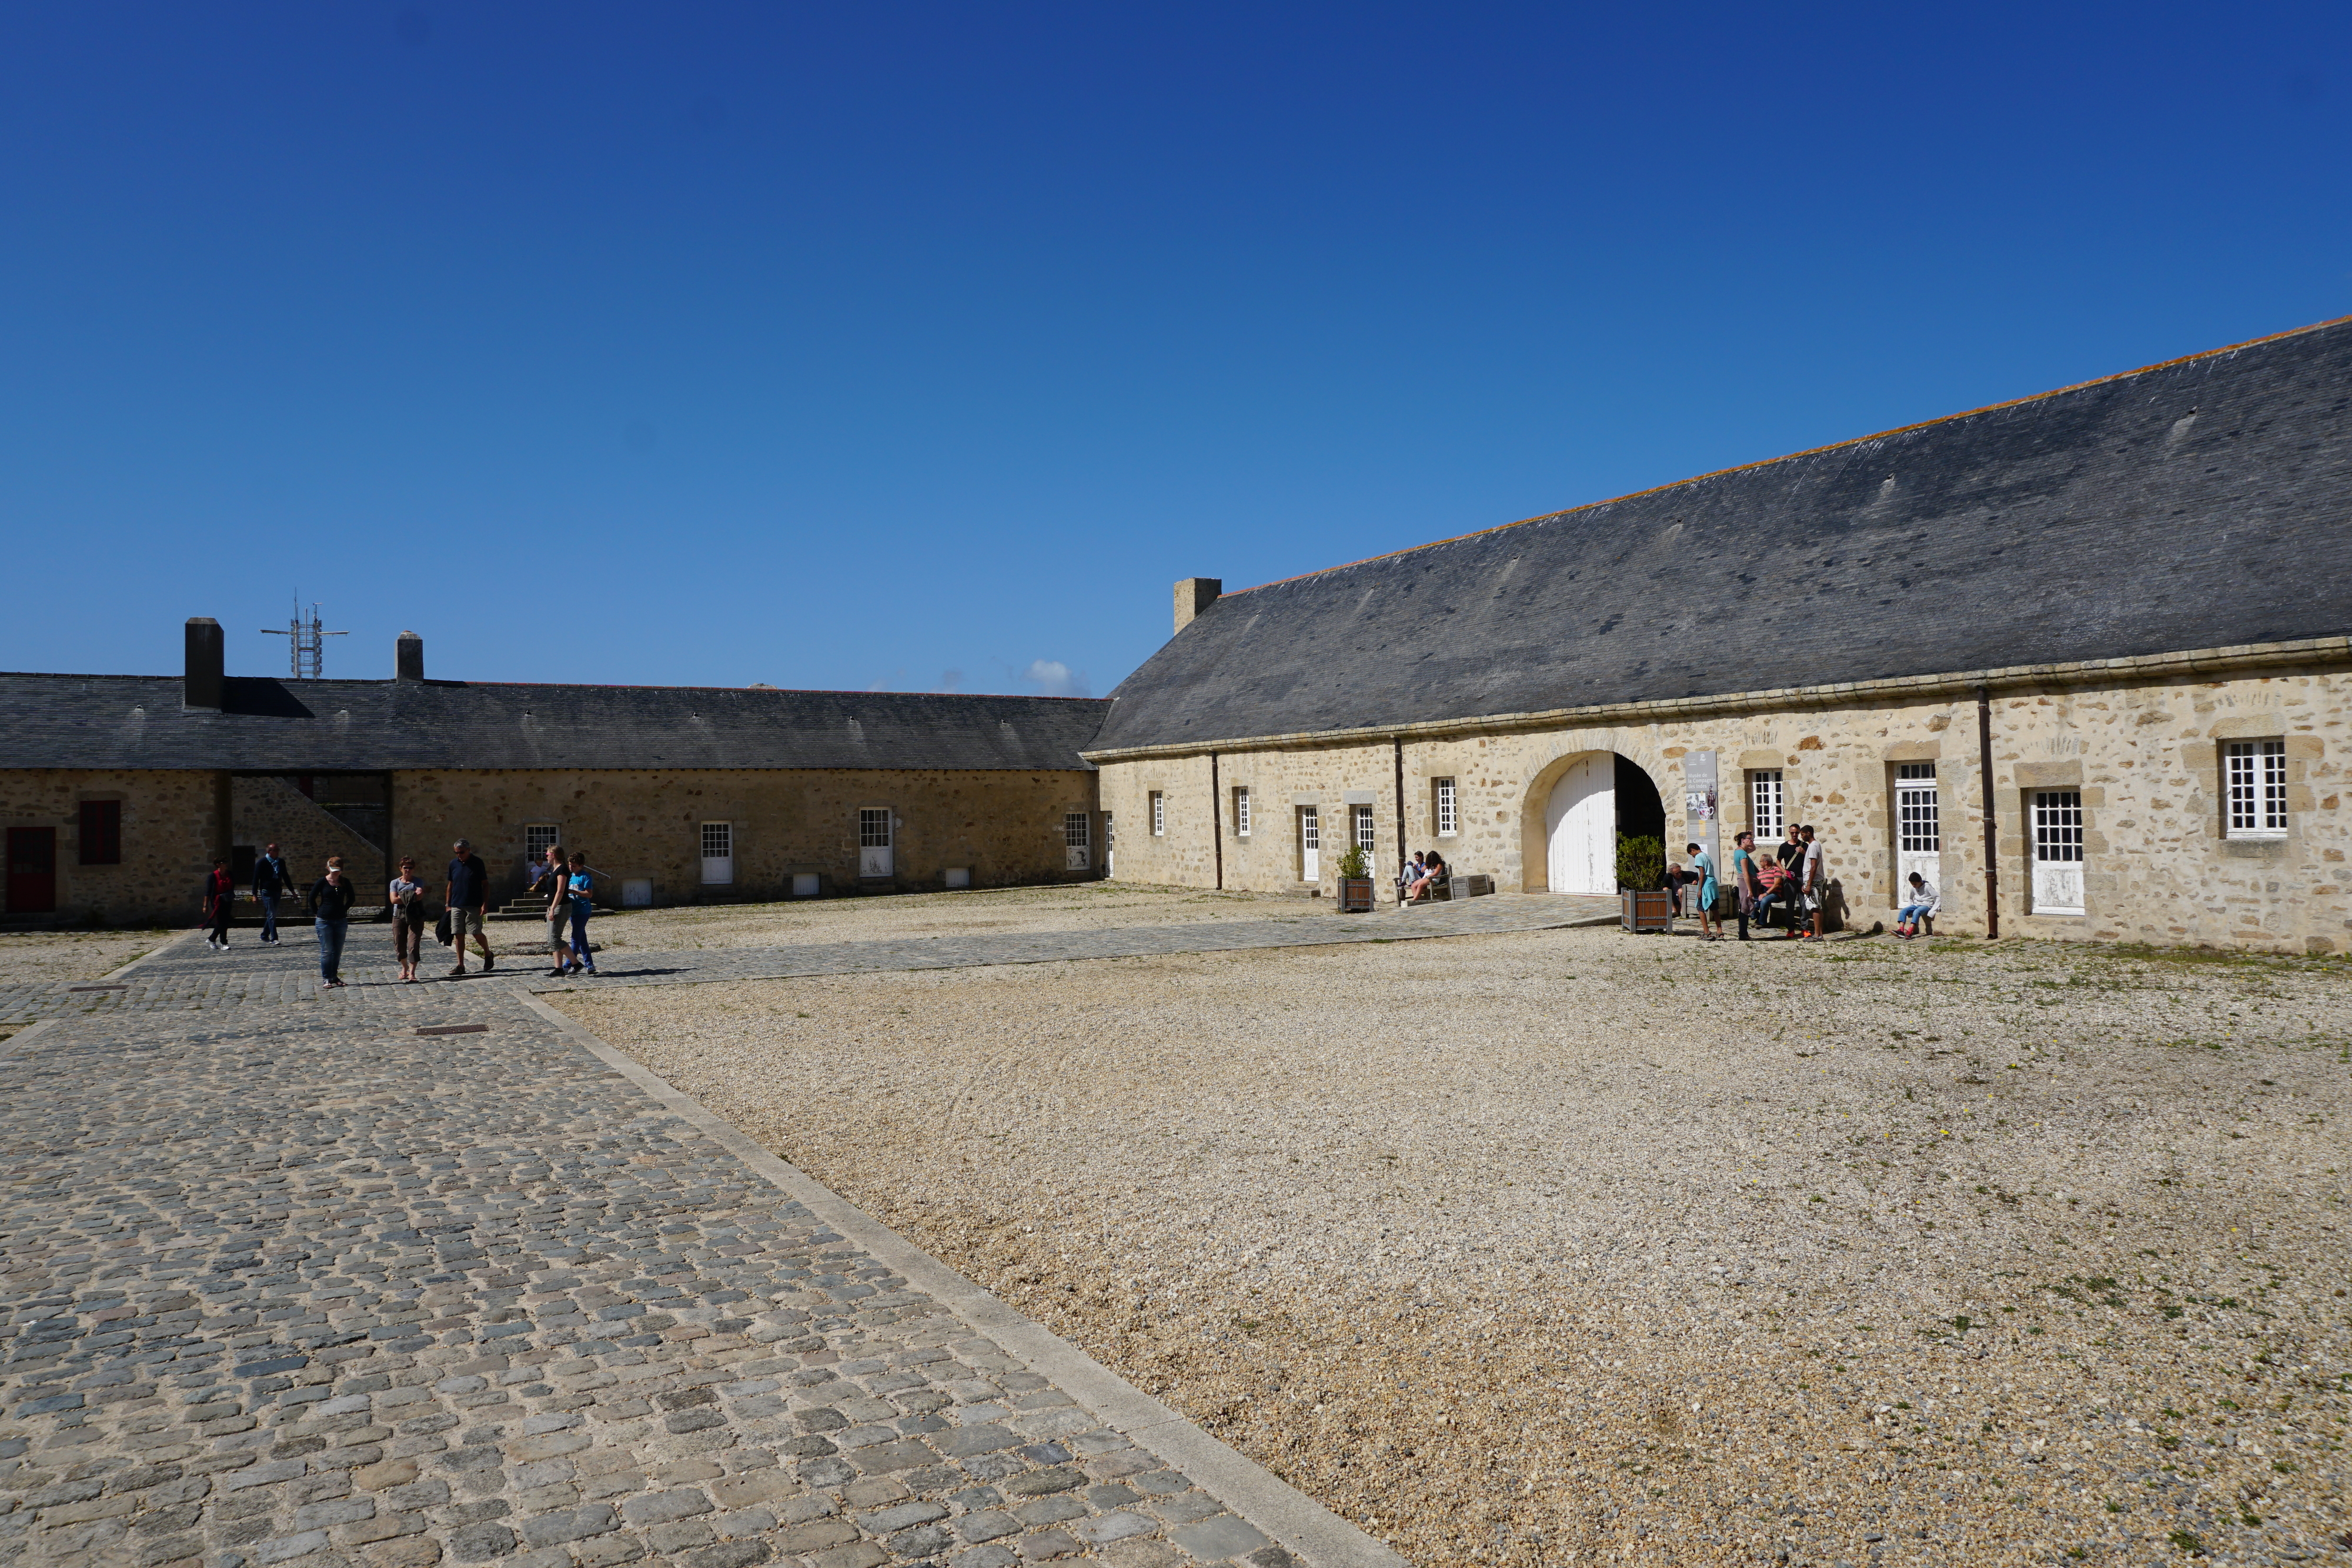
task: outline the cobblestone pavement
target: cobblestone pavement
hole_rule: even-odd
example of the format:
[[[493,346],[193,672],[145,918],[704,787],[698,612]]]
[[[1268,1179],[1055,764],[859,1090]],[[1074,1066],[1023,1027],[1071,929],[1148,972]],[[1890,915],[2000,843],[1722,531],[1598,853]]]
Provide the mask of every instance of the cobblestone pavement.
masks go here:
[[[635,1070],[632,1077],[508,984],[357,987],[322,998],[295,980],[311,949],[292,942],[281,950],[179,948],[149,959],[103,1011],[52,1020],[0,1045],[0,1563],[223,1568],[498,1563],[515,1568],[604,1564],[1008,1567],[1053,1559],[1154,1568],[1205,1563],[1376,1565],[1399,1560],[834,1198]],[[389,936],[355,930],[352,973],[382,976]]]
[[[1016,934],[986,934],[792,946],[614,953],[589,986],[669,984],[1323,945],[1544,929],[1616,919],[1616,899],[1519,894],[1365,915],[1313,915],[1205,924]],[[0,1025],[51,1016],[165,1008],[200,1009],[313,999],[320,994],[314,941],[309,929],[290,924],[283,946],[264,949],[242,930],[226,955],[184,941],[105,983],[0,986]],[[352,925],[343,973],[355,988],[397,984],[387,926]],[[526,956],[509,956],[492,975],[539,990],[568,989]],[[422,973],[439,977],[450,964],[448,950],[428,944]],[[538,927],[518,923],[499,940],[526,943]]]

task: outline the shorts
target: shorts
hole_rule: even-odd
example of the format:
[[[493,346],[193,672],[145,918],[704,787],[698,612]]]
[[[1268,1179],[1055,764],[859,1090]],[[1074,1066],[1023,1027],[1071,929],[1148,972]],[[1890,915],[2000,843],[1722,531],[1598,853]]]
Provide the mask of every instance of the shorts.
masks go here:
[[[567,950],[570,917],[568,910],[548,919],[545,923],[548,939],[551,950]]]
[[[481,936],[485,935],[484,909],[480,907],[457,907],[449,910],[452,939],[460,939],[467,936]]]

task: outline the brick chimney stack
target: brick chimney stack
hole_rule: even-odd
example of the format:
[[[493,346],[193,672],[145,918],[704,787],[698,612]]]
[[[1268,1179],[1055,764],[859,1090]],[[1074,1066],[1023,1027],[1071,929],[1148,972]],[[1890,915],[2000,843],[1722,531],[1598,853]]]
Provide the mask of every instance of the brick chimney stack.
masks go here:
[[[403,631],[397,638],[395,647],[395,680],[422,682],[425,678],[423,638],[412,631]]]
[[[184,689],[183,708],[219,711],[224,706],[225,667],[225,636],[215,618],[192,616],[185,623]]]
[[[1222,580],[1208,578],[1191,578],[1178,580],[1174,586],[1173,632],[1179,632],[1222,595]]]

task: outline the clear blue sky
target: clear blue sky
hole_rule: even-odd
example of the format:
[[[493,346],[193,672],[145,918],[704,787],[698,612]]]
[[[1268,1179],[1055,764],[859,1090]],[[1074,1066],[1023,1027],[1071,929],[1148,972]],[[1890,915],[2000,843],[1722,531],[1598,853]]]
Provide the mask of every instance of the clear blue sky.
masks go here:
[[[2352,312],[2352,6],[1431,7],[384,4],[79,5],[0,5],[0,668],[171,673],[187,614],[225,622],[233,673],[280,673],[291,596],[326,606],[330,674],[385,676],[401,627],[425,635],[431,674],[481,679],[1105,693],[1167,636],[1171,580],[1194,573],[1247,585]]]

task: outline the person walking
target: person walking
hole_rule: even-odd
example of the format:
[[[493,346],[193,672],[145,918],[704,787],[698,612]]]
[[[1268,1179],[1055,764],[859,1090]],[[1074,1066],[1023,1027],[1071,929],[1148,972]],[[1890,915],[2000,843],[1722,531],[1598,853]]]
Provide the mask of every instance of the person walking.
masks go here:
[[[570,904],[570,941],[573,969],[593,976],[597,973],[587,935],[588,922],[593,912],[593,876],[582,855],[570,856],[567,889]]]
[[[494,956],[486,935],[485,920],[488,898],[487,864],[473,852],[469,841],[461,838],[453,844],[454,857],[447,866],[444,904],[449,915],[456,964],[448,973],[452,978],[466,975],[465,941],[469,933],[480,947],[485,975],[495,967]]]
[[[259,907],[261,921],[260,941],[266,945],[279,945],[277,922],[278,902],[282,894],[294,892],[295,888],[289,867],[279,853],[279,847],[275,841],[266,844],[263,854],[257,858],[253,868],[252,890]]]
[[[1738,917],[1738,939],[1744,942],[1751,940],[1749,930],[1750,909],[1758,894],[1757,879],[1758,865],[1754,852],[1753,833],[1743,831],[1734,836],[1735,852],[1732,860],[1734,889]]]
[[[345,985],[340,975],[340,963],[356,887],[346,880],[339,862],[330,861],[321,878],[310,889],[309,903],[319,943],[320,967],[322,988],[340,988]]]
[[[1715,910],[1719,893],[1717,868],[1708,851],[1699,843],[1688,842],[1685,849],[1692,858],[1693,872],[1697,880],[1697,915],[1701,926],[1701,941],[1718,941],[1723,937]]]
[[[226,951],[228,946],[227,934],[232,918],[235,885],[227,860],[215,860],[204,883],[203,894],[203,915],[205,923],[211,926],[206,946],[217,951]]]
[[[416,881],[416,863],[411,856],[400,859],[397,874],[387,886],[402,983],[415,983],[425,922],[424,914],[423,885]]]
[[[544,916],[551,966],[549,977],[561,977],[565,972],[569,951],[566,936],[570,922],[566,856],[560,843],[547,848],[545,861],[538,869],[530,885],[533,891],[549,898]]]

